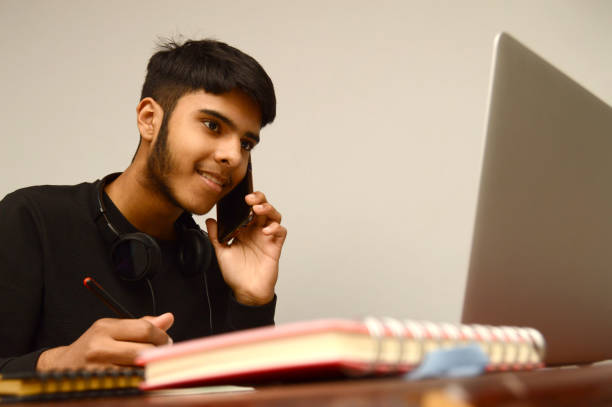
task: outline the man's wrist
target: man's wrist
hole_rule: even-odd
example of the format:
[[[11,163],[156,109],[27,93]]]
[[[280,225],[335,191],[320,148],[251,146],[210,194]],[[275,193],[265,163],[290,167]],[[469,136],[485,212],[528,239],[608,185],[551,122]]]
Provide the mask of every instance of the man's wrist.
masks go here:
[[[234,296],[237,302],[243,305],[248,306],[260,306],[265,305],[271,302],[274,298],[274,291],[270,295],[262,296],[255,296],[251,294],[247,293],[240,292],[234,291]]]

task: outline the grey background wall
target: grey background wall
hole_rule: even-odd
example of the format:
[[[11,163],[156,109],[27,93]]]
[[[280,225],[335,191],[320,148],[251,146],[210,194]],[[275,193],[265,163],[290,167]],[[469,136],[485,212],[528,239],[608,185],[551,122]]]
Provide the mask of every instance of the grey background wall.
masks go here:
[[[275,82],[279,104],[277,120],[262,132],[262,144],[253,152],[255,187],[264,191],[280,210],[289,229],[277,290],[279,298],[277,317],[278,322],[320,317],[357,317],[367,314],[459,321],[462,303],[480,171],[486,102],[493,38],[498,31],[506,30],[612,105],[612,2],[587,0],[455,1],[301,1],[113,0],[102,2],[0,0],[0,169],[0,197],[21,186],[46,183],[67,184],[96,179],[127,167],[139,140],[134,115],[147,62],[159,37],[213,37],[234,45],[258,59]]]

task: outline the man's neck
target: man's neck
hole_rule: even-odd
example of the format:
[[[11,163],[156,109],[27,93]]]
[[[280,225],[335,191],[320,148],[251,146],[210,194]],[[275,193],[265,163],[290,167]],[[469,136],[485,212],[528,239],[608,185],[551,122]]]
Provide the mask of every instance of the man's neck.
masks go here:
[[[141,172],[136,171],[131,165],[127,170],[105,187],[105,191],[124,217],[137,229],[154,237],[164,240],[172,240],[176,238],[174,223],[183,211],[167,201],[164,197]]]

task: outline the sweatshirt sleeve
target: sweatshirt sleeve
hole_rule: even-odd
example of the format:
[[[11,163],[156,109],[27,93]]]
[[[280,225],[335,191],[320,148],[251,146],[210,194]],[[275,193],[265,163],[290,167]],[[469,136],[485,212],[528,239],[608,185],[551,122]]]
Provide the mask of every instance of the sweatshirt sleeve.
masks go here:
[[[0,203],[0,320],[2,324],[0,331],[0,373],[30,370],[35,370],[38,357],[43,350],[32,349],[39,321],[43,290],[42,275],[42,267],[43,263],[41,246],[35,218],[35,212],[25,193],[18,191],[6,196]]]
[[[231,292],[229,295],[228,317],[227,324],[229,330],[238,330],[270,325],[274,325],[274,318],[277,298],[275,294],[273,300],[266,304],[259,306],[249,306],[241,304],[237,301]]]

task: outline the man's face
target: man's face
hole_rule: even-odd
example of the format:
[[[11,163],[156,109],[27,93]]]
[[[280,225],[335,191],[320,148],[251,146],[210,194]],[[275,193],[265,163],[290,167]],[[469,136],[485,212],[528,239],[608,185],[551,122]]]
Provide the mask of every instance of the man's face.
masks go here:
[[[179,98],[166,126],[162,126],[157,137],[154,141],[147,163],[149,175],[159,191],[171,204],[196,214],[205,214],[244,177],[251,149],[258,143],[261,119],[260,109],[254,101],[245,94],[237,90],[218,95],[207,93],[203,90],[186,94]],[[165,130],[168,138],[165,143],[158,141],[163,140]]]

